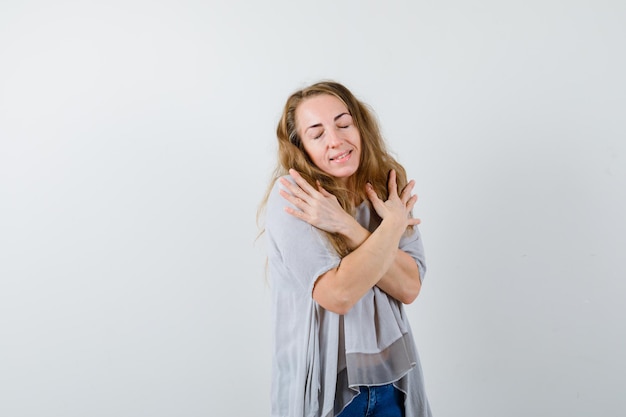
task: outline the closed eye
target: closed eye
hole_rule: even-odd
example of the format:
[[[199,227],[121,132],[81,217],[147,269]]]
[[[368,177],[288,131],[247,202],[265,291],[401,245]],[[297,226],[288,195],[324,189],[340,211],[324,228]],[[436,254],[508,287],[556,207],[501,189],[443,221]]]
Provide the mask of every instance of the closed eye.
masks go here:
[[[317,139],[321,138],[322,134],[323,136],[324,131],[322,130],[320,130],[318,134],[314,134],[312,137],[313,139]]]
[[[343,113],[335,117],[336,126],[339,128],[345,129],[353,125],[351,115],[348,113]]]

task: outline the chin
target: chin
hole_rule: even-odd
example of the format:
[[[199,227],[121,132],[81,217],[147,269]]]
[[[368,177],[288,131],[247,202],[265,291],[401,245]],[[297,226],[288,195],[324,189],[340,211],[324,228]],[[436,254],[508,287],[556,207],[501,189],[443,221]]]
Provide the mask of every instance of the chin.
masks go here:
[[[348,170],[350,171],[342,170],[341,172],[329,173],[331,175],[338,180],[342,181],[346,181],[347,180],[354,175],[357,171],[356,169],[352,170]]]

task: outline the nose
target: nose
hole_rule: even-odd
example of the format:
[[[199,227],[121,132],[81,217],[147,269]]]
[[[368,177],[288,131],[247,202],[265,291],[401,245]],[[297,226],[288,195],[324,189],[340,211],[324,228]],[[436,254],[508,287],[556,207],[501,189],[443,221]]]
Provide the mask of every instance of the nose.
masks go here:
[[[328,132],[327,136],[328,140],[328,146],[332,148],[339,146],[343,141],[343,139],[340,132],[336,129],[332,129]]]

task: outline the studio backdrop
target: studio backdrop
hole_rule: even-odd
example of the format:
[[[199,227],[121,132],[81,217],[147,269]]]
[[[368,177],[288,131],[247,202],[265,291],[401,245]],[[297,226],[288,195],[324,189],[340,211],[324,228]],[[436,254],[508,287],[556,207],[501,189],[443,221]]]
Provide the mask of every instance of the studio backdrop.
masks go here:
[[[474,1],[173,1],[3,1],[0,5],[0,415],[8,417],[213,416],[269,416],[270,351],[270,301],[263,240],[255,216],[276,162],[275,128],[288,94],[317,80],[332,79],[343,83],[374,109],[391,149],[415,181],[428,269],[419,299],[407,307],[424,370],[427,391],[435,417],[622,416],[626,414],[626,331],[624,317],[626,229],[626,2],[614,0]]]

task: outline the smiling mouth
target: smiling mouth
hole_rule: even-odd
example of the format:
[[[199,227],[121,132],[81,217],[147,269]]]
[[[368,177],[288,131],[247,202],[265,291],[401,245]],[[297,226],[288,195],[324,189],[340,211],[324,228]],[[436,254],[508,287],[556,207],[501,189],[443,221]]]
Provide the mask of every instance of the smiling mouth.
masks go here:
[[[341,161],[347,158],[352,152],[352,150],[349,150],[339,155],[330,158],[330,161]]]

